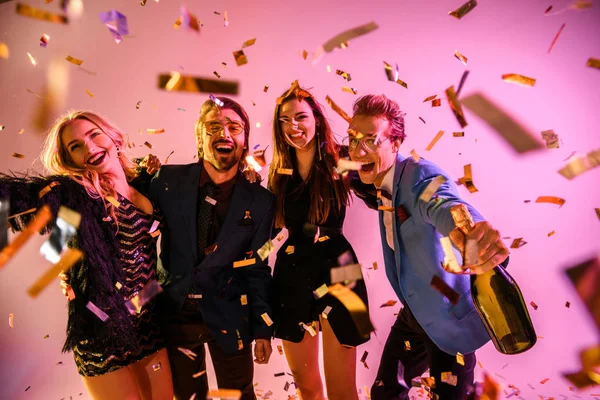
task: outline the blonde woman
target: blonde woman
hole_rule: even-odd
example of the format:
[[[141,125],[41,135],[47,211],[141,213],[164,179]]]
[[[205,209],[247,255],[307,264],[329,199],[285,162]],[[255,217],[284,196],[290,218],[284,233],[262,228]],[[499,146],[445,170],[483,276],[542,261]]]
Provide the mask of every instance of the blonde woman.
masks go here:
[[[156,277],[156,240],[149,232],[155,218],[155,210],[149,200],[133,186],[139,180],[140,170],[124,153],[126,141],[123,133],[106,119],[91,111],[71,111],[59,119],[50,130],[40,157],[50,176],[12,176],[0,173],[0,198],[10,198],[12,215],[47,203],[56,217],[59,206],[65,206],[81,214],[82,220],[77,234],[67,245],[83,252],[83,259],[71,269],[69,283],[75,296],[69,303],[67,332],[63,351],[72,351],[79,372],[90,394],[93,399],[172,399],[173,393],[170,367],[152,300],[132,315],[125,304]],[[27,214],[11,222],[13,230],[21,230],[33,215]],[[100,317],[87,307],[90,302],[107,315],[108,319]],[[38,193],[54,182],[50,191],[40,197]],[[119,205],[108,201],[109,196],[117,200]]]

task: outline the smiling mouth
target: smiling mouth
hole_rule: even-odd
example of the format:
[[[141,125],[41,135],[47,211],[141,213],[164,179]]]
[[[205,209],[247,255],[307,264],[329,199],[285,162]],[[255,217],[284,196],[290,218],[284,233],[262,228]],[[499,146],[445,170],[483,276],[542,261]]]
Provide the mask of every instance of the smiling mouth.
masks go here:
[[[288,133],[289,137],[294,140],[297,139],[301,138],[304,134],[304,132],[300,131],[302,132],[294,133]]]
[[[101,164],[104,160],[106,156],[106,152],[105,151],[103,152],[97,153],[88,158],[86,162],[88,165],[97,166]]]
[[[220,143],[216,143],[213,147],[215,151],[219,154],[223,155],[227,155],[231,154],[234,150],[234,146],[233,143],[227,142],[218,142]]]
[[[373,171],[373,170],[375,166],[375,162],[371,162],[367,163],[364,163],[361,168],[360,171],[365,172],[369,172]]]

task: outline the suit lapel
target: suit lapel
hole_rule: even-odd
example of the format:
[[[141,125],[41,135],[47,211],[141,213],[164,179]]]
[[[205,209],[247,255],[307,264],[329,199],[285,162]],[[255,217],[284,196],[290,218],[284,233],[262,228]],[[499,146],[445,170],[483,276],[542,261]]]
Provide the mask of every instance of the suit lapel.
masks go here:
[[[227,244],[229,238],[234,230],[238,227],[241,220],[245,214],[245,210],[248,210],[253,197],[250,185],[251,185],[241,173],[238,173],[231,197],[225,220],[223,225],[216,240],[217,249],[219,249],[218,253],[223,254],[222,250]],[[214,253],[212,253],[203,259],[201,266],[213,258]]]
[[[396,160],[395,167],[393,184],[392,203],[396,209],[401,204],[401,200],[400,184],[406,163],[406,157],[405,157],[398,153]],[[396,250],[394,253],[396,264],[396,272],[400,278],[401,257],[400,256],[400,228],[397,224],[398,219],[395,211],[392,221],[394,236],[394,245]]]
[[[179,193],[181,197],[180,207],[181,216],[186,227],[186,233],[193,256],[193,260],[198,260],[197,227],[197,201],[199,189],[199,184],[201,169],[202,168],[200,162],[191,167],[187,175],[181,177],[178,193]]]

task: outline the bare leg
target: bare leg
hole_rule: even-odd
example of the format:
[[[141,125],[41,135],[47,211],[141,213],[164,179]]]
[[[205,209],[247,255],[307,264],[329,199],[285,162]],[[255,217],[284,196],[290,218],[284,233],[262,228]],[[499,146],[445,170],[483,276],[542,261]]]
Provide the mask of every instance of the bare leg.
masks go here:
[[[157,352],[148,356],[141,360],[127,367],[131,370],[133,376],[137,383],[143,400],[173,400],[173,386],[170,366],[166,349],[163,348]]]
[[[318,335],[313,337],[306,331],[304,337],[300,343],[296,343],[283,340],[283,346],[287,361],[301,396],[301,400],[325,400],[322,383],[320,375],[318,358],[319,356],[318,345],[319,347]]]
[[[356,388],[356,348],[349,348],[341,345],[337,339],[327,319],[321,318],[323,339],[324,365],[328,399],[331,400],[358,400]]]
[[[98,376],[87,377],[83,376],[82,379],[90,395],[93,400],[112,400],[116,399],[129,400],[141,400],[138,386],[134,378],[132,373],[128,367],[124,367],[109,373]]]

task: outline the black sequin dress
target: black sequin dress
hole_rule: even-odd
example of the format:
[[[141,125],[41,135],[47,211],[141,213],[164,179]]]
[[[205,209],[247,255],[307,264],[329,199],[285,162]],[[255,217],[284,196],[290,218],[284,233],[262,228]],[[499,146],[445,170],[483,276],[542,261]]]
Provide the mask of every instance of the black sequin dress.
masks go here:
[[[310,205],[310,183],[305,185],[296,172],[287,184],[284,211],[285,225],[289,232],[289,236],[278,252],[274,272],[274,293],[275,337],[294,342],[299,342],[303,339],[305,330],[299,323],[310,325],[312,321],[319,321],[320,314],[330,305],[331,309],[326,316],[337,339],[343,345],[355,347],[369,340],[360,335],[348,311],[336,298],[328,294],[318,300],[313,292],[324,284],[331,285],[330,269],[339,266],[338,257],[347,251],[352,263],[358,263],[356,255],[350,244],[341,232],[345,216],[345,207],[338,212],[333,206],[326,222],[320,225],[321,236],[329,236],[328,240],[314,242],[315,231],[306,230]],[[367,291],[364,280],[358,280],[352,290],[357,294],[368,307]],[[290,246],[294,246],[294,252],[289,254],[285,251]]]
[[[126,198],[119,196],[119,201],[121,205],[117,210],[118,225],[119,229],[116,235],[121,253],[120,261],[125,274],[125,282],[120,282],[120,288],[114,287],[126,302],[130,300],[150,282],[156,280],[157,246],[157,238],[149,233],[154,221],[159,219],[154,215],[149,215],[140,210]],[[156,313],[154,309],[156,301],[151,301],[140,308],[139,312],[130,315],[137,339],[137,346],[109,352],[99,349],[92,338],[80,341],[73,348],[74,357],[79,373],[84,376],[95,376],[108,373],[136,362],[166,346],[161,335]]]

